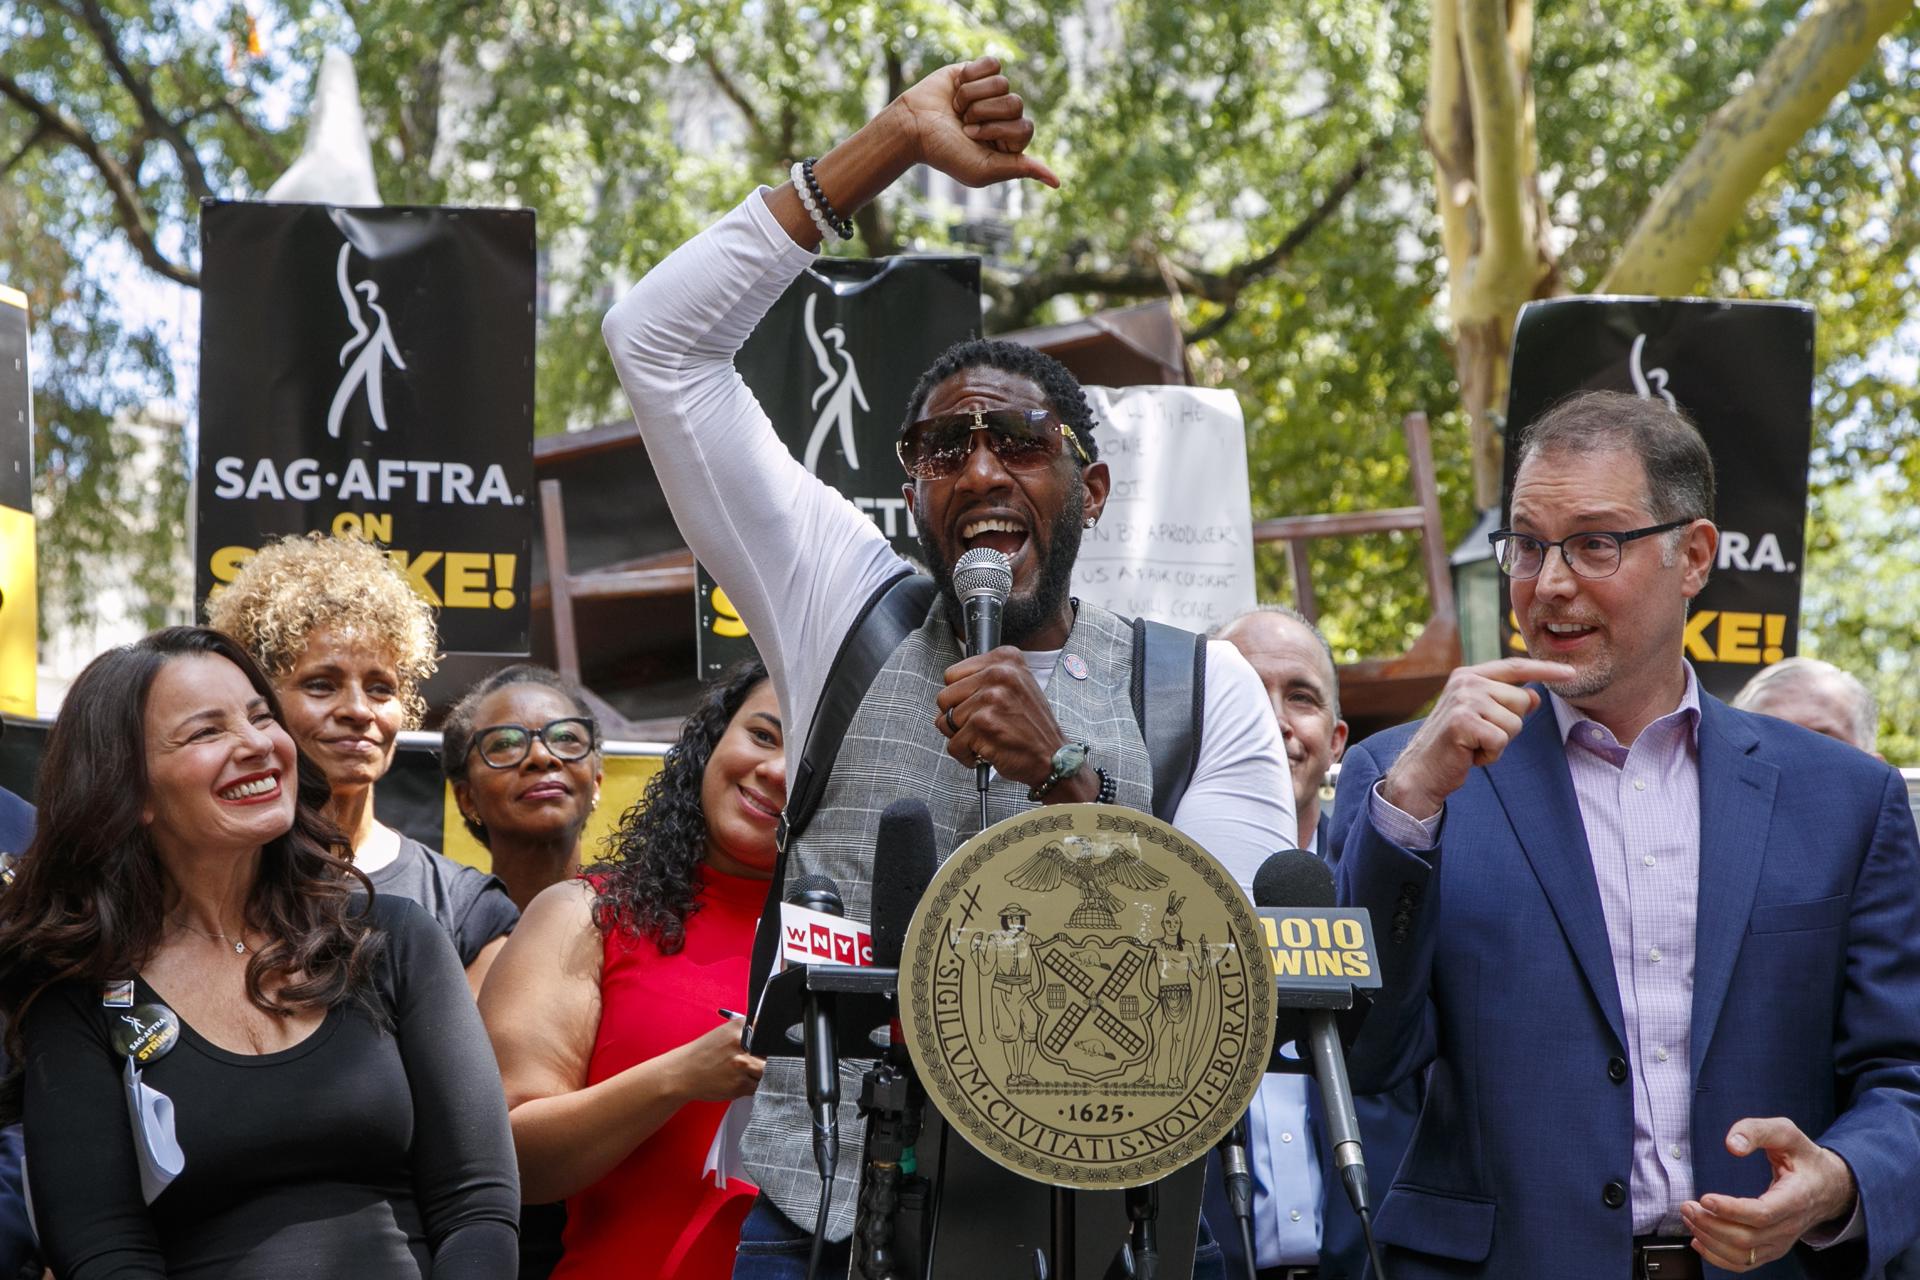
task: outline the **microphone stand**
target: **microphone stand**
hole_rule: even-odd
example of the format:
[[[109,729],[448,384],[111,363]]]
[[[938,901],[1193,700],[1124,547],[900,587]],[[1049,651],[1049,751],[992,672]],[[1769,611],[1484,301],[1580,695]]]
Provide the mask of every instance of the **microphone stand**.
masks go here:
[[[1247,1147],[1249,1129],[1247,1116],[1242,1114],[1218,1144],[1223,1176],[1223,1190],[1238,1228],[1242,1246],[1247,1280],[1257,1280],[1256,1250],[1252,1222],[1253,1183]]]
[[[1157,1182],[1125,1189],[1124,1195],[1129,1224],[1128,1236],[1106,1274],[1108,1280],[1157,1280],[1159,1259],[1157,1235],[1158,1198],[1159,1187]]]
[[[863,1077],[859,1107],[867,1119],[867,1175],[861,1189],[855,1237],[860,1273],[868,1280],[919,1280],[925,1266],[917,1248],[923,1234],[916,1231],[908,1241],[896,1242],[902,1190],[918,1191],[917,1200],[924,1204],[924,1180],[915,1171],[914,1146],[919,1137],[924,1093],[914,1073],[904,1044],[896,1040]]]

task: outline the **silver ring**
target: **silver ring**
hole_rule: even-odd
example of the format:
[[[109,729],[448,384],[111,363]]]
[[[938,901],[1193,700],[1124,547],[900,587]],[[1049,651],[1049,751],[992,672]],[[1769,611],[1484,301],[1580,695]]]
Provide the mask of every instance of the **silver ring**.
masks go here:
[[[957,734],[959,727],[954,720],[951,707],[947,707],[944,712],[944,717],[950,734]]]

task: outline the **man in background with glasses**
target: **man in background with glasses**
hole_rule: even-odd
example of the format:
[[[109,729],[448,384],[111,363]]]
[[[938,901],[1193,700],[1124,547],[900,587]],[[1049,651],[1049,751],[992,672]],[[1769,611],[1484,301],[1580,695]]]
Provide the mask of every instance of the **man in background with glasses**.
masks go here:
[[[1349,749],[1335,813],[1343,901],[1371,909],[1386,983],[1352,1051],[1355,1090],[1383,1089],[1432,1064],[1426,1110],[1377,1221],[1394,1280],[1467,1276],[1610,1280],[1747,1272],[1772,1277],[1873,1275],[1920,1230],[1920,853],[1899,774],[1858,751],[1783,722],[1732,710],[1703,690],[1681,655],[1687,610],[1715,562],[1713,465],[1697,429],[1662,401],[1596,391],[1559,403],[1523,435],[1507,527],[1492,537],[1529,655],[1456,670],[1427,718]]]
[[[896,449],[933,592],[920,624],[892,649],[851,715],[813,818],[785,843],[785,878],[823,874],[836,884],[850,919],[869,920],[878,817],[894,798],[925,799],[942,859],[981,827],[975,767],[989,765],[988,816],[994,822],[1036,806],[1100,800],[1152,811],[1157,778],[1130,695],[1135,669],[1130,623],[1068,594],[1082,531],[1099,518],[1110,487],[1089,408],[1074,377],[1058,363],[1023,346],[994,341],[963,344],[936,361],[911,396]],[[659,480],[688,544],[738,607],[780,693],[790,776],[795,778],[841,644],[878,594],[911,570],[865,515],[793,459],[733,365],[734,354],[777,299],[812,263],[825,234],[851,235],[851,214],[921,162],[973,187],[1024,177],[1057,186],[1053,173],[1023,153],[1034,129],[994,58],[937,70],[820,161],[795,164],[790,183],[757,193],[655,268],[608,316],[603,330]],[[1252,669],[1228,644],[1206,646],[1203,693],[1165,709],[1190,725],[1191,773],[1171,820],[1248,886],[1265,856],[1293,844],[1294,816],[1281,739]],[[797,1061],[768,1061],[741,1149],[761,1196],[744,1226],[736,1276],[802,1276],[821,1191]],[[1013,571],[999,648],[965,657],[951,572],[960,553],[983,547],[1005,553]],[[827,1271],[844,1270],[860,1163],[859,1064],[841,1063],[840,1154],[826,1221]],[[949,1205],[948,1212],[987,1214],[992,1205]],[[1202,1258],[1218,1274],[1218,1249]]]

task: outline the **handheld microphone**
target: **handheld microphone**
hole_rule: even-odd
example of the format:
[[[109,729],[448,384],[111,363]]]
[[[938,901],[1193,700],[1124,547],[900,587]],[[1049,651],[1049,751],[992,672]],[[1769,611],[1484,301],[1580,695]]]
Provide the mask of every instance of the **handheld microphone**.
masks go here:
[[[812,1119],[812,1141],[815,1165],[824,1183],[830,1186],[838,1154],[838,1127],[839,1079],[832,996],[823,996],[809,988],[804,995],[803,1032],[806,1096]],[[844,907],[836,885],[827,876],[809,875],[798,878],[788,886],[786,901],[834,916],[844,916]]]
[[[955,563],[952,576],[954,590],[963,607],[967,657],[977,656],[999,646],[1004,606],[1011,592],[1013,580],[1010,559],[1002,552],[987,547],[977,547],[964,552]],[[976,767],[977,791],[983,794],[987,791],[991,766],[981,762]]]
[[[1311,962],[1317,973],[1305,975],[1294,992],[1284,980],[1278,985],[1282,1005],[1304,1010],[1304,1041],[1312,1071],[1320,1084],[1335,1163],[1354,1209],[1365,1223],[1370,1216],[1370,1199],[1358,1123],[1335,1018],[1335,1009],[1351,1003],[1353,978],[1371,977],[1373,986],[1380,984],[1359,922],[1344,918],[1361,947],[1340,947],[1342,929],[1327,927],[1329,947],[1316,948],[1315,930],[1301,927],[1305,945],[1295,948],[1292,939],[1280,939],[1293,952],[1338,958],[1338,973],[1331,958]],[[1257,908],[1284,908],[1300,913],[1280,921],[1282,925],[1305,925],[1305,916],[1333,911],[1336,900],[1333,873],[1324,861],[1303,849],[1276,852],[1264,862],[1254,878],[1254,900]],[[1347,957],[1357,951],[1362,959],[1351,966],[1366,972],[1349,972]],[[1275,921],[1269,917],[1262,922],[1273,932]],[[1345,995],[1327,987],[1328,980]],[[1348,918],[1365,913],[1339,913]]]

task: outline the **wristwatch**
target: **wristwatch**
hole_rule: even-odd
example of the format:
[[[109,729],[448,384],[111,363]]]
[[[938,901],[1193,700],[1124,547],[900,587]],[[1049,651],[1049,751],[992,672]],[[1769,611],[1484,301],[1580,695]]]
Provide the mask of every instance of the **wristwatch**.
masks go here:
[[[1033,802],[1040,802],[1047,792],[1066,779],[1080,772],[1086,765],[1091,749],[1086,742],[1068,742],[1056,750],[1051,759],[1050,773],[1042,782],[1028,791],[1028,799]]]

